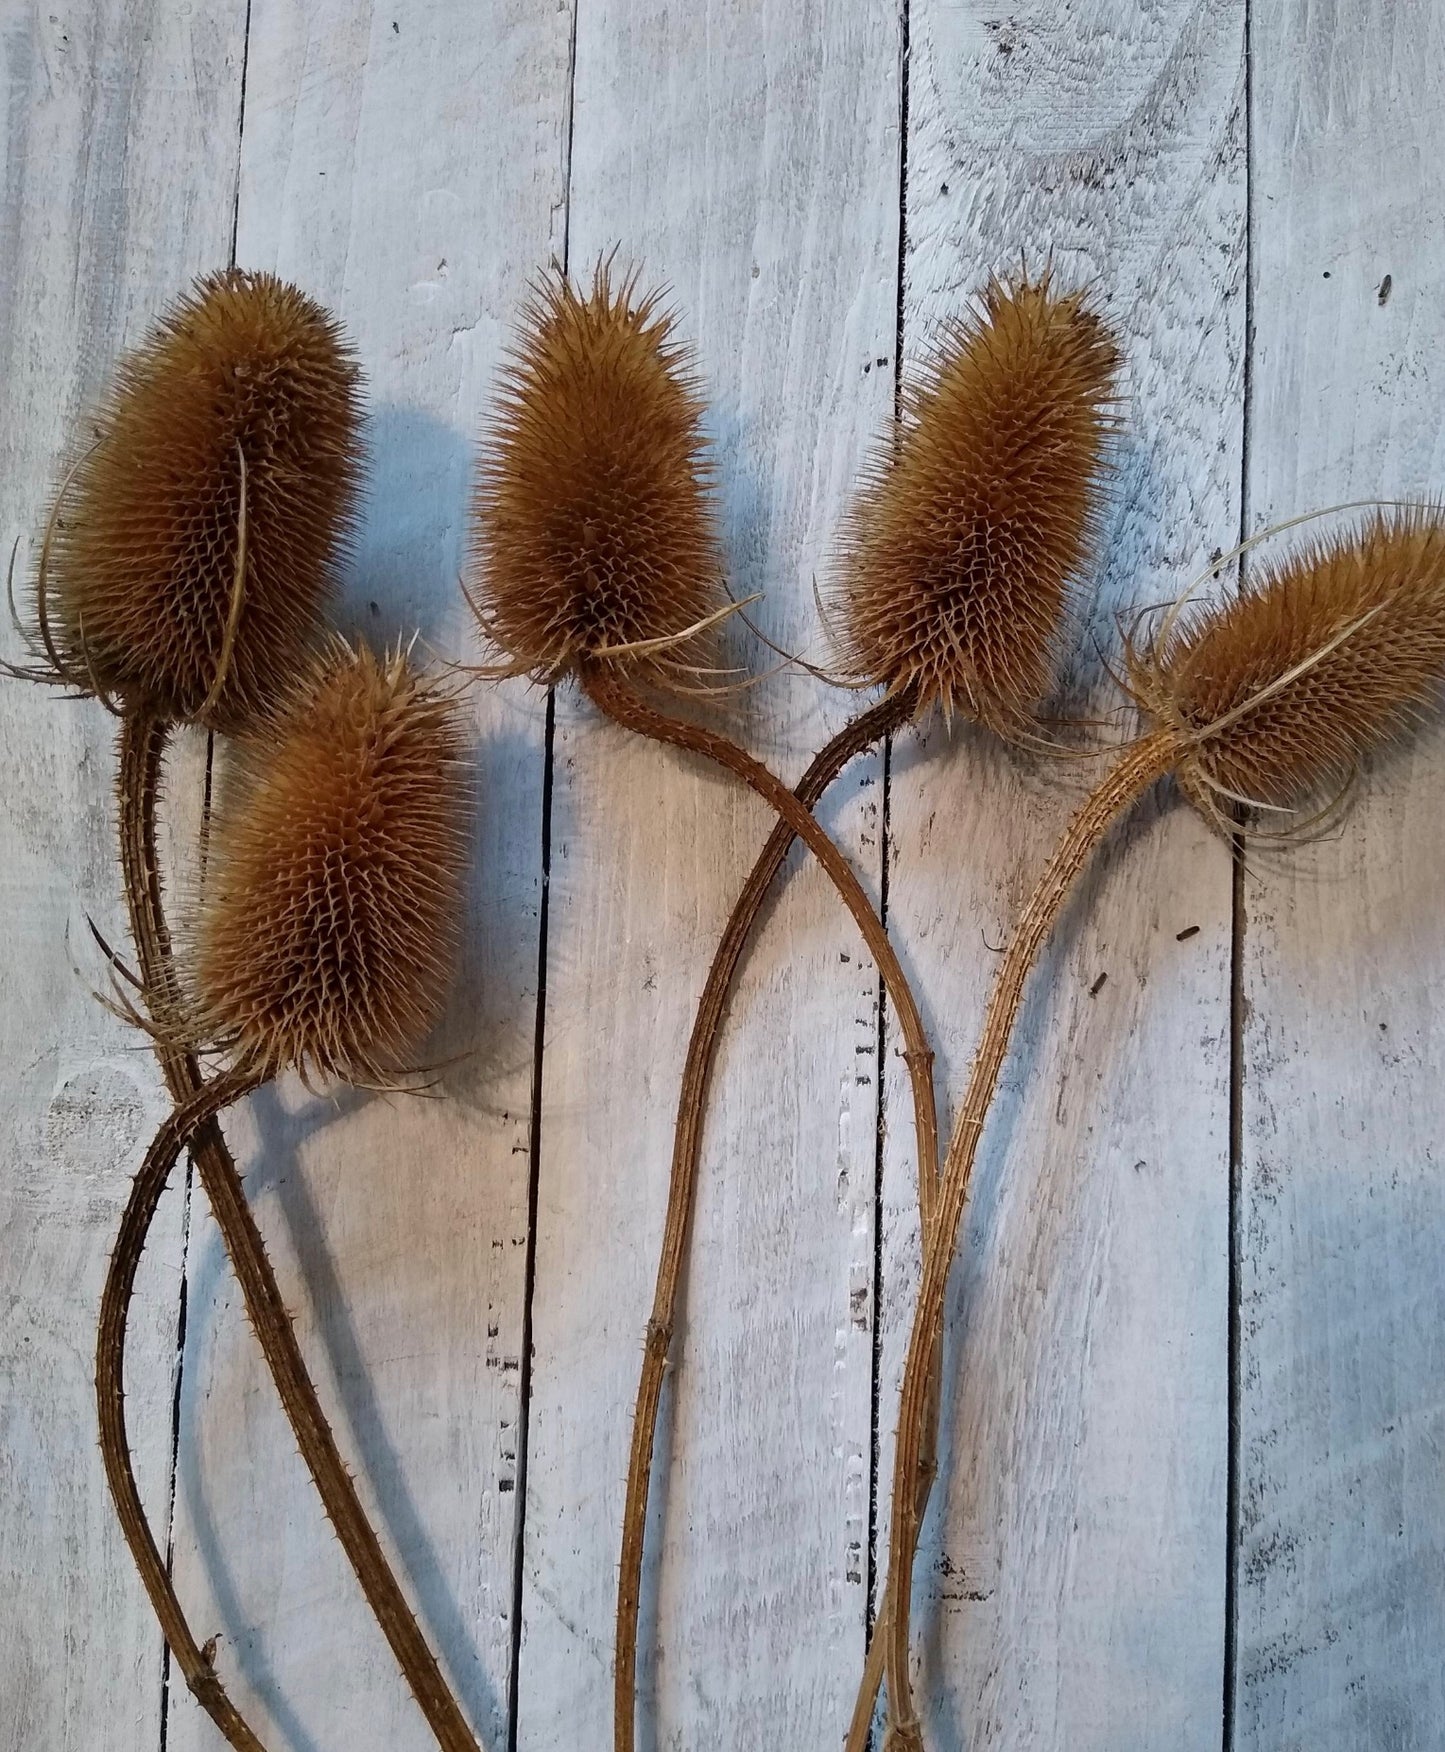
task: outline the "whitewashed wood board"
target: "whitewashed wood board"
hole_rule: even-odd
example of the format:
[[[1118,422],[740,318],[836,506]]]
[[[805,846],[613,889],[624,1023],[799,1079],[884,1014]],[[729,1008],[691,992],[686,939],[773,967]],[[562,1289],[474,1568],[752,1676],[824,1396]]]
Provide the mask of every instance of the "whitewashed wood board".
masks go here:
[[[0,1211],[0,1574],[7,1578],[0,1618],[0,1738],[7,1747],[86,1747],[115,1752],[159,1745],[163,1731],[163,1647],[107,1495],[95,1431],[93,1372],[96,1312],[109,1249],[134,1166],[166,1108],[146,1044],[90,997],[106,971],[87,929],[88,917],[114,942],[124,938],[112,808],[114,724],[98,706],[65,703],[56,692],[0,681],[0,869],[4,876]],[[199,15],[105,0],[89,6],[7,8],[0,44],[6,111],[0,334],[5,390],[0,406],[3,542],[28,572],[55,479],[55,466],[120,347],[139,340],[159,304],[229,251],[245,6],[216,6]],[[143,1499],[164,1535],[172,1481],[172,1407],[187,1201],[180,1179],[159,1213],[140,1281],[128,1405]],[[199,794],[194,763],[178,782]]]
[[[869,1318],[877,1096],[876,976],[833,892],[808,868],[795,870],[749,961],[719,1062],[665,1442],[674,1459],[659,1501],[645,1608],[642,1684],[659,1746],[840,1742],[862,1649],[873,1375]],[[705,3],[694,8],[582,7],[576,43],[569,220],[570,264],[581,274],[614,242],[672,288],[707,382],[719,447],[726,548],[738,594],[765,591],[765,628],[786,649],[818,642],[812,593],[866,443],[891,415],[898,209],[898,32],[885,7],[756,10]],[[525,1583],[518,1744],[535,1747],[607,1743],[617,1538],[635,1385],[660,1233],[676,1093],[692,1012],[716,935],[770,823],[728,778],[599,726],[591,710],[562,702],[556,742]],[[791,777],[857,702],[792,674],[738,698],[733,714],[740,735]],[[840,783],[827,819],[876,894],[880,867],[877,762],[860,762]]]
[[[1340,831],[1287,857],[1258,856],[1241,890],[1243,1057],[1239,1207],[1237,1642],[1232,1672],[1237,1744],[1257,1752],[1320,1746],[1423,1747],[1437,1744],[1445,1716],[1442,1459],[1445,1454],[1445,1202],[1440,975],[1445,949],[1441,872],[1445,857],[1445,739],[1436,726],[1406,751],[1373,764]],[[1436,167],[1445,148],[1445,19],[1434,5],[1378,3],[1336,10],[1329,28],[1305,31],[1312,9],[1291,3],[1256,11],[1252,298],[1254,331],[1247,508],[1251,531],[1303,507],[1374,496],[1439,496],[1445,486],[1445,276]]]
[[[470,470],[511,323],[530,277],[553,264],[583,276],[607,249],[671,289],[708,386],[733,580],[783,647],[824,651],[814,603],[857,469],[935,326],[1019,254],[1093,285],[1126,345],[1126,430],[1069,704],[1103,712],[1113,611],[1174,593],[1246,527],[1333,499],[1441,489],[1441,23],[1429,0],[1328,9],[1281,0],[1081,0],[1070,6],[863,0],[782,8],[728,0],[390,4],[12,0],[4,20],[4,534],[33,546],[57,456],[116,353],[195,271],[231,260],[288,274],[336,308],[369,376],[373,484],[343,611],[353,628],[476,654],[457,590]],[[1438,818],[1445,736],[1373,769],[1339,838],[1232,874],[1229,849],[1165,794],[1113,838],[1039,974],[983,1155],[950,1309],[945,1470],[919,1558],[919,1677],[938,1748],[1430,1747],[1442,1716],[1441,1253]],[[515,685],[475,694],[481,803],[470,950],[439,1051],[466,1051],[434,1103],[273,1091],[229,1122],[310,1363],[424,1626],[486,1745],[544,1752],[607,1743],[618,1516],[682,1052],[712,943],[768,821],[728,780]],[[644,1746],[839,1745],[882,1578],[892,1414],[918,1251],[907,1087],[872,969],[831,891],[797,857],[746,962],[720,1056],[676,1366],[670,1375],[643,1613]],[[125,1751],[218,1743],[168,1667],[109,1510],[92,1432],[91,1332],[111,1226],[162,1099],[145,1051],[87,995],[99,972],[84,918],[118,932],[107,719],[9,681],[0,686],[4,916],[0,1565],[0,1746]],[[293,1450],[204,1203],[179,1175],[145,1266],[131,1392],[143,1487],[202,1635],[272,1748],[428,1743]],[[962,1078],[997,943],[1090,773],[935,731],[856,764],[824,811],[888,918],[936,1034],[945,1109]],[[789,778],[856,703],[792,669],[720,708],[738,734]],[[206,751],[182,748],[170,791],[178,858],[194,840]]]

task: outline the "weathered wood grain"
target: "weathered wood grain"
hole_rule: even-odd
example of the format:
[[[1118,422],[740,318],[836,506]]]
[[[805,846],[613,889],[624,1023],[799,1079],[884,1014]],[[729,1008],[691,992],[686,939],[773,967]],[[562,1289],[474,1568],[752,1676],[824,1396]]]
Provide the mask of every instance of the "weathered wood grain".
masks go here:
[[[642,1746],[830,1745],[841,1740],[862,1645],[869,1458],[877,1021],[875,974],[834,894],[797,862],[734,997],[707,1140],[680,1348],[664,1416],[641,1628]],[[818,651],[812,577],[822,574],[864,447],[891,409],[898,185],[899,27],[891,4],[766,8],[715,0],[695,7],[606,3],[579,8],[570,211],[570,263],[582,275],[613,244],[654,283],[669,283],[699,354],[717,437],[726,543],[734,590],[767,592],[756,613],[779,644]],[[693,1006],[729,906],[771,822],[731,781],[662,749],[634,743],[564,697],[557,723],[519,1745],[528,1750],[610,1744],[614,1591],[631,1413],[664,1207],[674,1107]],[[727,715],[739,736],[790,778],[857,702],[793,672],[738,698]],[[876,764],[867,761],[842,780],[826,817],[876,892],[879,864]],[[733,660],[761,668],[772,658],[739,634]]]
[[[432,1056],[468,1055],[444,1071],[440,1101],[351,1095],[317,1102],[292,1084],[260,1096],[230,1124],[283,1283],[294,1296],[302,1344],[425,1630],[487,1746],[503,1745],[511,1664],[531,1089],[541,865],[542,713],[536,703],[477,691],[477,860],[465,971]],[[458,580],[476,425],[526,278],[560,245],[570,24],[566,11],[527,5],[369,8],[253,0],[242,147],[237,260],[293,278],[335,309],[357,344],[369,380],[372,484],[343,612],[352,628],[380,641],[420,630],[428,646],[451,657],[476,653]],[[431,1744],[298,1462],[208,1214],[198,1208],[193,1237],[177,1505],[177,1565],[192,1595],[208,1588],[245,1700],[278,1747]],[[176,1703],[171,1745],[210,1745],[209,1728],[186,1698]]]
[[[0,1575],[0,1745],[127,1752],[159,1743],[164,1649],[106,1492],[97,1446],[93,1378],[95,1320],[109,1247],[134,1167],[166,1104],[144,1042],[91,998],[105,967],[87,932],[87,915],[117,944],[124,941],[113,824],[114,725],[98,706],[0,679],[0,852],[5,916],[0,1028],[0,1273],[6,1310],[0,1334]],[[244,6],[226,1],[184,9],[142,3],[50,4],[9,8],[0,37],[0,88],[4,93],[3,269],[0,273],[0,473],[5,551],[18,539],[17,574],[31,571],[59,461],[120,346],[137,341],[159,306],[229,244]],[[180,1176],[157,1221],[138,1292],[128,1389],[139,1482],[162,1544],[169,1520],[172,1404],[186,1200]],[[23,656],[12,632],[4,654]]]
[[[1225,1561],[1230,865],[1228,851],[1175,802],[1148,801],[1116,836],[1082,886],[1035,980],[978,1165],[950,1310],[942,1477],[917,1563],[919,1688],[936,1747],[1214,1748],[1220,1745]],[[1107,542],[1095,573],[1070,703],[1086,713],[1118,704],[1092,649],[1118,650],[1113,613],[1176,594],[1237,531],[1240,471],[1245,162],[1243,5],[1182,0],[1142,9],[1104,2],[992,11],[916,0],[911,8],[904,365],[993,270],[1052,261],[1062,284],[1090,283],[1126,349],[1125,414]],[[999,944],[1062,826],[1099,768],[1007,754],[978,734],[931,735],[895,748],[890,787],[890,928],[920,974],[939,1051],[940,1088],[960,1094]],[[900,1065],[889,1051],[882,1308],[881,1479],[889,1480],[899,1372],[919,1263]]]
[[[1434,727],[1401,754],[1373,764],[1340,831],[1321,844],[1254,859],[1243,889],[1243,1090],[1239,1212],[1240,1335],[1235,1745],[1259,1752],[1308,1747],[1435,1746],[1445,1717],[1442,1452],[1445,1428],[1441,1332],[1445,1327],[1442,1027],[1436,995],[1445,947],[1441,908],[1445,739]],[[1445,263],[1440,249],[1438,168],[1445,142],[1445,17],[1429,3],[1309,6],[1278,0],[1253,12],[1253,307],[1248,504],[1250,528],[1313,507],[1368,495],[1438,496],[1445,485]]]

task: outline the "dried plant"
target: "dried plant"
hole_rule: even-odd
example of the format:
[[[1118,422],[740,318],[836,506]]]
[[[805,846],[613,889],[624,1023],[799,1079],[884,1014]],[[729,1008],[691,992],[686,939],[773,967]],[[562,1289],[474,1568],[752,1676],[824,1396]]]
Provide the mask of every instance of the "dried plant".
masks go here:
[[[1110,332],[1080,292],[1059,294],[1046,273],[1036,280],[990,281],[975,312],[944,330],[919,382],[904,390],[901,430],[879,450],[848,518],[840,608],[845,672],[857,683],[911,691],[919,710],[957,711],[1008,736],[1024,727],[1051,686],[1071,596],[1097,536],[1101,466],[1114,421],[1114,381],[1120,354]]]
[[[384,659],[337,644],[317,663],[310,681],[248,752],[246,775],[218,820],[210,878],[190,953],[196,1040],[229,1053],[229,1066],[181,1100],[148,1150],[125,1207],[103,1294],[97,1353],[97,1391],[105,1462],[120,1516],[167,1635],[189,1681],[234,1745],[260,1744],[210,1701],[221,1687],[170,1592],[136,1489],[125,1426],[123,1384],[127,1316],[146,1236],[175,1161],[229,1106],[288,1068],[346,1079],[390,1075],[434,1020],[458,938],[468,834],[462,729],[453,703],[414,674],[403,654]],[[341,1502],[337,1527],[372,1607],[441,1746],[452,1752],[475,1752],[475,1740],[398,1590],[354,1493]],[[268,1361],[292,1337],[286,1310],[255,1290],[249,1253],[236,1262]],[[295,1367],[277,1371],[278,1382],[309,1461],[318,1445],[341,1467],[329,1430],[295,1387]],[[223,1233],[245,1203],[239,1194],[220,1211]]]
[[[49,672],[78,691],[171,720],[232,732],[244,727],[285,689],[321,624],[340,546],[350,528],[360,471],[359,374],[353,354],[328,314],[302,292],[271,275],[228,270],[202,278],[121,363],[94,420],[95,438],[82,449],[57,497],[41,555],[37,597],[38,642]]]
[[[973,312],[946,327],[925,361],[922,379],[903,390],[900,429],[878,448],[846,520],[841,584],[837,594],[844,667],[853,684],[881,686],[903,716],[937,710],[976,721],[1012,742],[1037,743],[1032,714],[1051,686],[1082,573],[1095,545],[1100,525],[1104,466],[1117,415],[1118,344],[1081,291],[1059,292],[1047,272],[1036,279],[990,280]],[[884,1591],[845,1752],[865,1752],[893,1616],[892,1594]],[[936,1426],[941,1356],[936,1354],[915,1480],[915,1511],[921,1521],[936,1473]],[[919,1180],[920,1232],[929,1232],[936,1188]]]
[[[923,1267],[904,1370],[893,1477],[888,1586],[895,1606],[885,1658],[890,1701],[889,1748],[913,1751],[923,1745],[909,1680],[909,1595],[919,1525],[915,1481],[929,1411],[930,1377],[941,1336],[946,1285],[972,1168],[1028,975],[1089,858],[1110,828],[1156,781],[1169,774],[1217,821],[1219,795],[1300,802],[1337,783],[1355,762],[1405,728],[1433,702],[1445,677],[1445,520],[1430,508],[1375,519],[1351,537],[1313,547],[1282,567],[1266,573],[1225,606],[1171,611],[1152,644],[1132,643],[1128,670],[1148,724],[1080,809],[1056,848],[999,962],[968,1084],[945,1160],[932,1226],[925,1236]]]
[[[738,607],[725,587],[700,383],[671,311],[601,263],[586,295],[563,280],[537,288],[502,384],[495,440],[478,468],[467,598],[503,659],[487,673],[572,683],[618,725],[716,762],[751,786],[779,815],[719,943],[693,1028],[679,1103],[663,1249],[637,1396],[618,1593],[614,1744],[632,1752],[641,1571],[654,1438],[689,1229],[705,1105],[726,996],[762,901],[796,835],[815,853],[859,926],[898,1014],[913,1091],[924,1258],[899,1407],[887,1587],[846,1745],[862,1752],[886,1670],[890,1749],[922,1749],[909,1674],[911,1573],[933,1473],[944,1294],[968,1185],[1027,978],[1093,852],[1120,816],[1166,775],[1224,832],[1239,832],[1242,807],[1287,813],[1342,796],[1361,759],[1430,709],[1445,674],[1445,522],[1435,509],[1408,509],[1254,574],[1225,606],[1174,605],[1148,638],[1128,638],[1125,685],[1146,723],[1065,830],[1000,960],[966,1093],[940,1174],[931,1058],[916,1005],[873,904],[810,810],[849,758],[913,718],[940,709],[1022,742],[1053,680],[1073,596],[1097,537],[1100,475],[1115,421],[1116,344],[1084,297],[1041,278],[989,283],[974,313],[945,331],[868,470],[846,524],[837,604],[847,682],[884,692],[820,751],[794,792],[727,737],[659,710],[648,694],[717,692],[713,632]],[[147,1027],[176,1103],[135,1177],[106,1280],[96,1352],[102,1452],[125,1535],[185,1680],[233,1746],[264,1752],[191,1633],[143,1511],[130,1460],[122,1395],[128,1311],[148,1231],[175,1160],[191,1145],[296,1438],[372,1608],[444,1752],[476,1752],[477,1743],[402,1597],[323,1417],[217,1118],[279,1073],[389,1087],[435,1019],[456,953],[471,823],[457,703],[397,653],[316,642],[359,481],[359,374],[328,314],[279,279],[230,271],[198,282],[123,366],[57,496],[40,550],[31,673],[101,699],[120,716],[121,855]],[[186,955],[173,953],[155,855],[157,798],[168,735],[179,722],[242,735],[243,752],[212,840],[208,883]],[[221,1054],[225,1068],[203,1081],[197,1052]]]
[[[306,295],[272,276],[228,271],[201,279],[122,364],[52,508],[40,553],[30,675],[100,697],[119,714],[120,853],[139,972],[134,977],[168,1089],[185,1112],[208,1099],[195,1055],[184,1045],[186,1015],[165,913],[156,847],[156,818],[165,752],[175,722],[229,730],[253,729],[305,672],[354,514],[360,469],[360,378],[352,352],[332,318]],[[420,1634],[343,1461],[306,1367],[233,1159],[217,1126],[198,1130],[193,1155],[245,1297],[246,1307],[318,1493],[409,1682],[444,1744],[462,1751],[475,1746]],[[136,1495],[118,1407],[102,1405],[107,1464],[121,1518],[148,1591],[186,1679],[233,1745],[258,1747],[190,1631]]]
[[[637,689],[641,682],[687,691],[689,678],[707,672],[705,634],[734,609],[723,589],[700,398],[690,357],[676,340],[674,319],[629,279],[614,287],[604,263],[585,298],[565,282],[541,288],[527,311],[504,389],[500,422],[478,475],[469,599],[485,632],[506,659],[492,673],[524,673],[541,683],[571,678],[603,713],[627,729],[713,760],[752,787],[813,850],[860,927],[899,1014],[913,1081],[921,1172],[935,1175],[937,1133],[929,1051],[916,1005],[875,910],[843,855],[785,785],[737,745],[711,730],[660,712]],[[619,1644],[615,1669],[617,1745],[632,1747],[638,1581],[645,1524],[645,1483],[629,1502],[619,1597]],[[671,1334],[670,1325],[650,1325],[644,1364],[654,1416]]]
[[[218,820],[212,843],[208,898],[194,958],[194,1008],[200,1032],[272,1077],[285,1068],[357,1084],[383,1083],[433,1021],[456,952],[469,833],[463,776],[464,742],[453,701],[418,676],[402,652],[385,659],[336,643],[278,720],[261,728],[245,751],[238,794]]]

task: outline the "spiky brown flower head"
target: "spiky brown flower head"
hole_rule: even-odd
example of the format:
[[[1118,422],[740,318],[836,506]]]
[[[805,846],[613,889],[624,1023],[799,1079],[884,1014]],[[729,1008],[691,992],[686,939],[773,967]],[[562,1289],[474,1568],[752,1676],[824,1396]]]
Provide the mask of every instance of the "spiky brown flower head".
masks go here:
[[[1329,787],[1346,785],[1362,755],[1412,724],[1436,699],[1445,670],[1445,522],[1437,508],[1374,515],[1362,528],[1345,538],[1312,544],[1280,566],[1259,569],[1232,602],[1176,614],[1149,650],[1129,650],[1130,685],[1138,701],[1156,721],[1198,739],[1177,771],[1182,786],[1207,812],[1218,815],[1218,796],[1293,808]]]
[[[615,662],[629,675],[663,686],[690,680],[689,666],[706,662],[708,624],[726,610],[702,404],[689,352],[675,337],[675,318],[654,295],[639,296],[632,277],[615,287],[603,262],[586,297],[566,281],[545,281],[535,290],[507,368],[494,432],[479,467],[474,498],[469,597],[487,635],[508,660],[508,670],[550,685],[593,659]]]
[[[1107,441],[1116,423],[1115,375],[1121,358],[1115,341],[1081,292],[1058,293],[1047,273],[1036,279],[990,280],[978,307],[945,331],[917,383],[905,390],[901,426],[875,456],[845,523],[839,606],[845,670],[858,683],[915,690],[920,714],[936,706],[1009,734],[1019,731],[1053,681],[1070,593],[1092,549],[1099,518],[1099,491]]]
[[[45,648],[61,679],[127,706],[144,705],[170,719],[236,731],[286,693],[315,638],[354,513],[360,473],[360,375],[352,351],[328,312],[299,290],[270,274],[228,270],[204,277],[164,315],[141,345],[123,359],[96,419],[96,433],[58,497],[42,568],[40,606]]]
[[[245,746],[239,785],[218,819],[191,965],[197,1033],[267,1073],[291,1068],[371,1085],[394,1073],[434,1023],[452,974],[460,931],[471,816],[464,729],[454,699],[417,674],[403,651],[383,657],[336,642],[321,655],[305,688]]]

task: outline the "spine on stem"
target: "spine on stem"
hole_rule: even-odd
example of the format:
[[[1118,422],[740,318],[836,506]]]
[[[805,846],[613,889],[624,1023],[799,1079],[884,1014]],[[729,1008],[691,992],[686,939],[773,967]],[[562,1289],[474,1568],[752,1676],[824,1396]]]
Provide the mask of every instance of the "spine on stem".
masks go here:
[[[877,913],[843,855],[805,806],[770,770],[724,736],[655,710],[621,678],[599,665],[589,665],[579,670],[578,681],[601,710],[625,728],[658,741],[702,755],[742,779],[775,810],[783,824],[810,848],[849,909],[875,961],[900,1023],[918,1124],[917,1150],[920,1197],[928,1233],[933,1219],[932,1190],[937,1179],[937,1140],[931,1052],[912,991]],[[615,1729],[617,1752],[633,1752],[632,1681],[624,1699],[620,1678],[617,1682]],[[638,1605],[631,1591],[621,1602],[634,1622]],[[635,1678],[635,1640],[620,1652],[629,1657]],[[649,1339],[666,1352],[666,1338]],[[925,1423],[928,1392],[925,1381]],[[931,1357],[925,1361],[931,1376]]]

